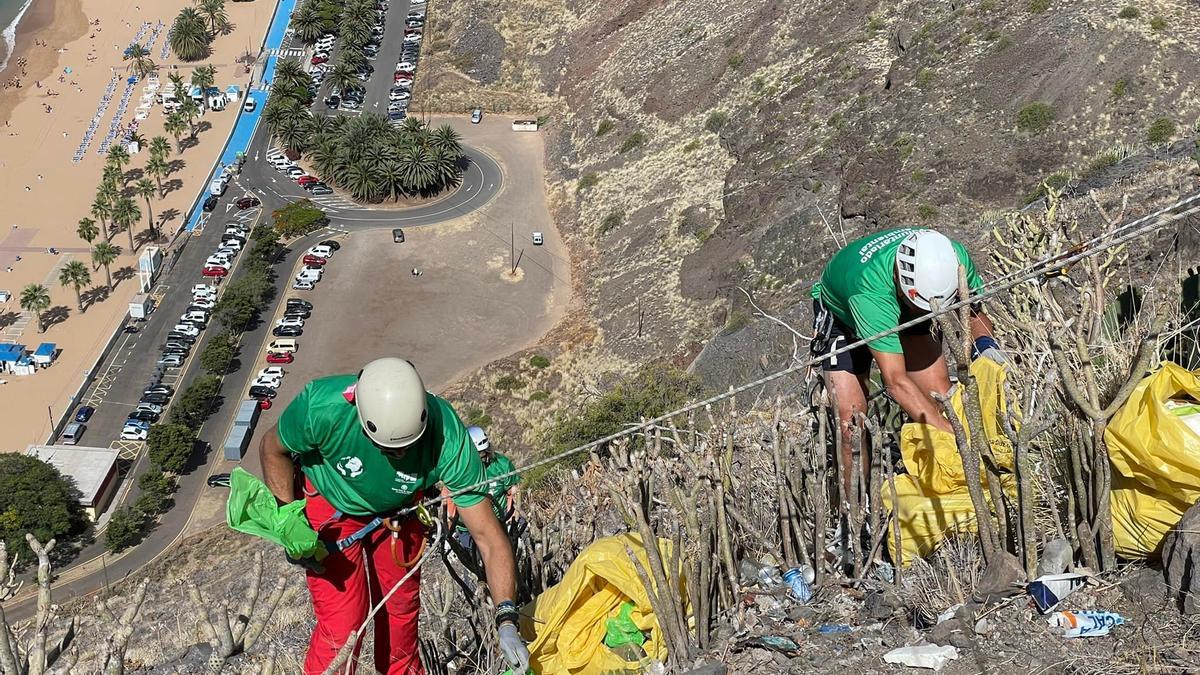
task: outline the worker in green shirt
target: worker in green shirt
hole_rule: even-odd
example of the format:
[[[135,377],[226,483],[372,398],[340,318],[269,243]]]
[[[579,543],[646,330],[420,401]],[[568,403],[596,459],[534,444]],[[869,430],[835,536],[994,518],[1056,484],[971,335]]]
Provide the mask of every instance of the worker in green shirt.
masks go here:
[[[852,447],[851,423],[856,413],[865,411],[870,362],[877,363],[886,390],[912,419],[948,431],[953,430],[930,392],[947,393],[951,385],[939,338],[931,330],[932,320],[882,337],[871,337],[929,313],[936,302],[942,307],[958,300],[959,265],[963,266],[971,293],[981,292],[983,284],[965,247],[933,229],[902,228],[885,230],[849,243],[830,260],[813,290],[815,336],[812,350],[818,357],[867,337],[867,344],[822,360],[827,385],[835,395],[842,439],[842,465],[848,467],[857,448]],[[973,353],[1003,363],[1006,359],[993,335],[993,324],[980,306],[972,307],[970,326],[975,348]],[[842,478],[849,485],[849,471]]]
[[[282,413],[276,426],[266,433],[260,447],[265,482],[281,504],[304,496],[305,515],[332,553],[322,559],[323,569],[309,568],[306,579],[317,621],[304,665],[305,674],[322,674],[365,619],[371,606],[399,584],[410,571],[413,575],[393,593],[375,619],[375,670],[390,675],[424,673],[418,650],[419,572],[412,570],[425,547],[422,528],[415,517],[398,518],[397,511],[413,505],[440,483],[457,492],[484,482],[484,468],[462,422],[446,401],[426,391],[417,369],[407,360],[386,357],[370,362],[356,375],[331,376],[310,381]],[[483,493],[468,492],[457,497],[460,518],[475,540],[486,566],[489,589],[497,606],[496,623],[502,652],[515,672],[526,672],[529,654],[517,631],[514,553],[504,530]]]
[[[516,515],[516,487],[521,479],[512,461],[506,456],[494,450],[485,431],[476,425],[467,428],[468,435],[478,452],[484,467],[485,479],[492,479],[482,490],[491,504],[497,518],[506,529]],[[456,528],[455,539],[466,552],[472,552],[475,548],[472,534],[458,516],[456,503],[461,497],[446,500],[447,518]],[[443,495],[449,496],[450,492],[449,488],[443,488]]]

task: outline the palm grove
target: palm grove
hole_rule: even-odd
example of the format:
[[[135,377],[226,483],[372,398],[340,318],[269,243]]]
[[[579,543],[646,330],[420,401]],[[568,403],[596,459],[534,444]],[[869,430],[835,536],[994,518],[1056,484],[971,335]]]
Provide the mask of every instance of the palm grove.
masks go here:
[[[308,156],[316,173],[325,181],[346,191],[355,199],[367,202],[396,201],[402,197],[434,194],[458,182],[464,157],[459,134],[447,124],[432,130],[418,119],[409,118],[396,128],[382,114],[366,113],[357,117],[313,115],[309,109],[317,92],[311,78],[297,61],[281,61],[276,71],[273,90],[263,115],[272,134],[286,150]],[[332,86],[343,91],[362,86],[356,75],[367,60],[361,48],[369,41],[374,12],[372,0],[352,0],[343,5],[327,0],[306,0],[292,21],[300,38],[310,42],[337,28],[343,44],[327,79]]]

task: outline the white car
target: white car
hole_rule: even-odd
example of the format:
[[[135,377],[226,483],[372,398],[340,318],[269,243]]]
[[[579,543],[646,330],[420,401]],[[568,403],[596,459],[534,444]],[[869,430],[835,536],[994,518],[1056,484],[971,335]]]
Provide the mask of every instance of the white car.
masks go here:
[[[304,323],[304,320],[298,317],[285,317],[277,321],[276,326],[286,326],[303,327]]]
[[[228,256],[216,255],[212,255],[206,259],[205,266],[218,266],[228,268],[230,264],[230,259]]]
[[[299,272],[296,277],[296,281],[310,281],[315,282],[319,281],[323,273],[323,268],[310,268],[306,267]]]
[[[191,337],[196,337],[199,333],[199,329],[195,326],[189,323],[181,323],[174,326],[171,330],[186,334]]]
[[[426,1],[426,0],[410,0],[410,5],[424,5]]]
[[[293,180],[297,180],[303,176],[307,175],[305,171],[299,167],[295,166],[291,166],[286,172]]]
[[[161,414],[163,409],[161,405],[149,403],[139,403],[136,408],[136,410],[141,411],[146,411],[151,412],[157,414]]]
[[[291,288],[295,290],[312,290],[316,287],[312,281],[297,279],[292,283]]]
[[[210,310],[214,307],[216,303],[214,299],[207,297],[200,298],[192,298],[192,305],[198,307],[205,309]]]
[[[231,236],[222,240],[222,244],[223,250],[229,250],[236,254],[242,249],[242,244],[240,240]]]
[[[332,250],[329,246],[315,245],[308,250],[305,255],[310,255],[325,258],[329,258],[332,254]]]
[[[405,36],[403,40],[406,43],[414,43],[421,42],[422,38],[421,34],[417,33],[413,33]]]
[[[193,297],[207,296],[211,297],[215,297],[216,293],[216,289],[212,286],[207,284],[195,284],[192,289],[192,293]]]
[[[406,100],[412,97],[411,96],[410,92],[404,91],[393,90],[389,92],[389,101],[397,101]]]
[[[257,376],[260,378],[264,377],[281,378],[285,375],[281,366],[269,366],[260,370]]]
[[[145,441],[148,434],[147,430],[135,427],[126,427],[121,431],[120,440]]]
[[[266,387],[272,389],[278,389],[281,382],[281,378],[268,378],[260,377],[252,381],[250,385],[252,387]]]
[[[532,243],[539,246],[544,243],[544,238],[542,232],[532,232]]]
[[[231,259],[239,253],[240,248],[232,248],[222,243],[222,246],[214,255],[227,257]]]
[[[415,71],[416,65],[410,62],[404,61],[398,63],[396,67],[396,72],[404,72],[411,73]]]

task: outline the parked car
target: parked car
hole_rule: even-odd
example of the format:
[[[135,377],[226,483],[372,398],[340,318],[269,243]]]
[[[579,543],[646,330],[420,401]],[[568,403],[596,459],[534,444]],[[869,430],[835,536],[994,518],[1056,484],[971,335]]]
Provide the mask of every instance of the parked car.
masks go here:
[[[271,366],[260,369],[257,376],[260,377],[271,377],[282,378],[285,374],[283,368],[276,366]]]
[[[256,109],[257,105],[257,101],[252,98],[247,98],[244,103],[242,108],[244,112],[252,112]]]
[[[145,411],[152,412],[157,414],[161,414],[163,409],[161,405],[150,403],[139,403],[136,408],[137,411]]]
[[[190,324],[181,323],[175,325],[172,329],[172,331],[185,334],[194,337],[198,336],[199,332],[198,328]]]
[[[308,319],[311,315],[310,311],[300,307],[290,307],[285,310],[284,317],[296,317],[302,319]]]
[[[286,326],[303,327],[304,321],[302,318],[290,316],[285,316],[276,322],[276,326]]]
[[[147,430],[134,427],[125,427],[120,434],[120,440],[124,440],[145,441],[148,434]]]
[[[335,249],[330,246],[319,244],[310,248],[306,253],[306,255],[311,255],[326,258],[330,257]]]
[[[146,424],[148,429],[149,424],[152,423],[157,422],[159,418],[159,414],[146,410],[136,410],[129,414],[128,419],[142,422]]]
[[[393,242],[396,243],[403,243],[405,240],[405,236],[402,228],[395,228],[392,230]]]
[[[193,297],[215,297],[217,292],[216,287],[206,284],[195,284],[191,290]]]
[[[478,124],[481,122],[483,114],[481,108],[476,108],[472,111],[470,120],[472,124]]]
[[[203,269],[202,275],[206,277],[225,277],[228,273],[228,269],[220,266],[208,266]]]
[[[196,336],[178,331],[169,331],[167,335],[167,340],[185,342],[191,344],[196,341]]]
[[[149,393],[142,396],[139,402],[142,403],[149,403],[161,405],[165,405],[170,399],[169,395],[161,393]]]
[[[158,365],[166,367],[172,367],[176,368],[181,366],[184,358],[178,354],[163,354],[157,361]]]
[[[310,281],[301,280],[297,279],[291,285],[292,290],[313,290],[316,286]]]
[[[544,241],[543,233],[539,232],[532,232],[532,243],[538,246],[543,245]]]
[[[272,401],[268,398],[258,398],[259,406],[260,410],[269,410],[272,406]]]
[[[210,487],[229,487],[230,481],[230,473],[219,473],[209,476],[206,480],[206,484]]]
[[[272,331],[272,335],[279,337],[297,337],[302,335],[302,328],[295,326],[277,326]]]
[[[333,194],[333,190],[325,184],[321,183],[317,183],[312,185],[310,192],[315,195],[326,195]]]
[[[123,332],[129,334],[136,334],[139,330],[138,326],[132,324],[128,324],[123,327]]]
[[[312,255],[307,255],[303,257],[303,262],[307,265],[313,265],[322,266],[326,264],[329,259]]]
[[[204,201],[202,205],[202,212],[212,212],[217,205],[219,198],[215,195],[209,195]]]
[[[336,109],[339,107],[341,100],[340,96],[334,95],[330,95],[324,99],[325,106],[329,109]]]
[[[95,412],[95,408],[91,406],[80,406],[77,410],[74,420],[79,423],[86,423]]]
[[[318,52],[311,58],[310,63],[314,65],[322,64],[328,62],[329,58],[329,54],[325,52]]]
[[[290,308],[293,307],[300,307],[311,311],[314,307],[311,302],[300,298],[288,298],[286,301],[285,306]]]
[[[272,388],[259,386],[251,386],[249,390],[250,396],[258,398],[274,398],[276,395],[276,390]]]
[[[281,376],[277,378],[265,377],[259,377],[251,382],[251,386],[256,387],[266,387],[272,389],[277,390],[282,380]]]
[[[260,200],[256,197],[250,196],[245,196],[235,201],[236,206],[240,209],[247,209],[255,207],[261,204]]]
[[[270,364],[291,364],[294,360],[294,355],[288,351],[283,353],[268,353],[265,360]]]
[[[302,186],[308,184],[320,182],[319,179],[313,176],[303,176],[296,182]]]

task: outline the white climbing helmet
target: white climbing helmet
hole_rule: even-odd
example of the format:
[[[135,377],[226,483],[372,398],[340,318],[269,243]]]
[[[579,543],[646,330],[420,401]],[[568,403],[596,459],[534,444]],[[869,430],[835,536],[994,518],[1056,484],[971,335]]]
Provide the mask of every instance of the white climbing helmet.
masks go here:
[[[427,418],[426,393],[421,377],[411,362],[399,358],[389,357],[375,360],[369,363],[360,371],[354,393],[354,400],[360,423],[368,437],[378,446],[394,449],[403,448],[417,441],[425,430]]]
[[[479,453],[483,456],[490,457],[491,453],[490,442],[485,431],[481,428],[477,426],[471,426],[466,428],[471,440]]]
[[[926,228],[914,231],[902,240],[896,254],[897,277],[902,294],[918,307],[924,310],[931,310],[931,301],[936,297],[944,304],[956,297],[958,289],[958,256],[951,240],[941,233]]]

